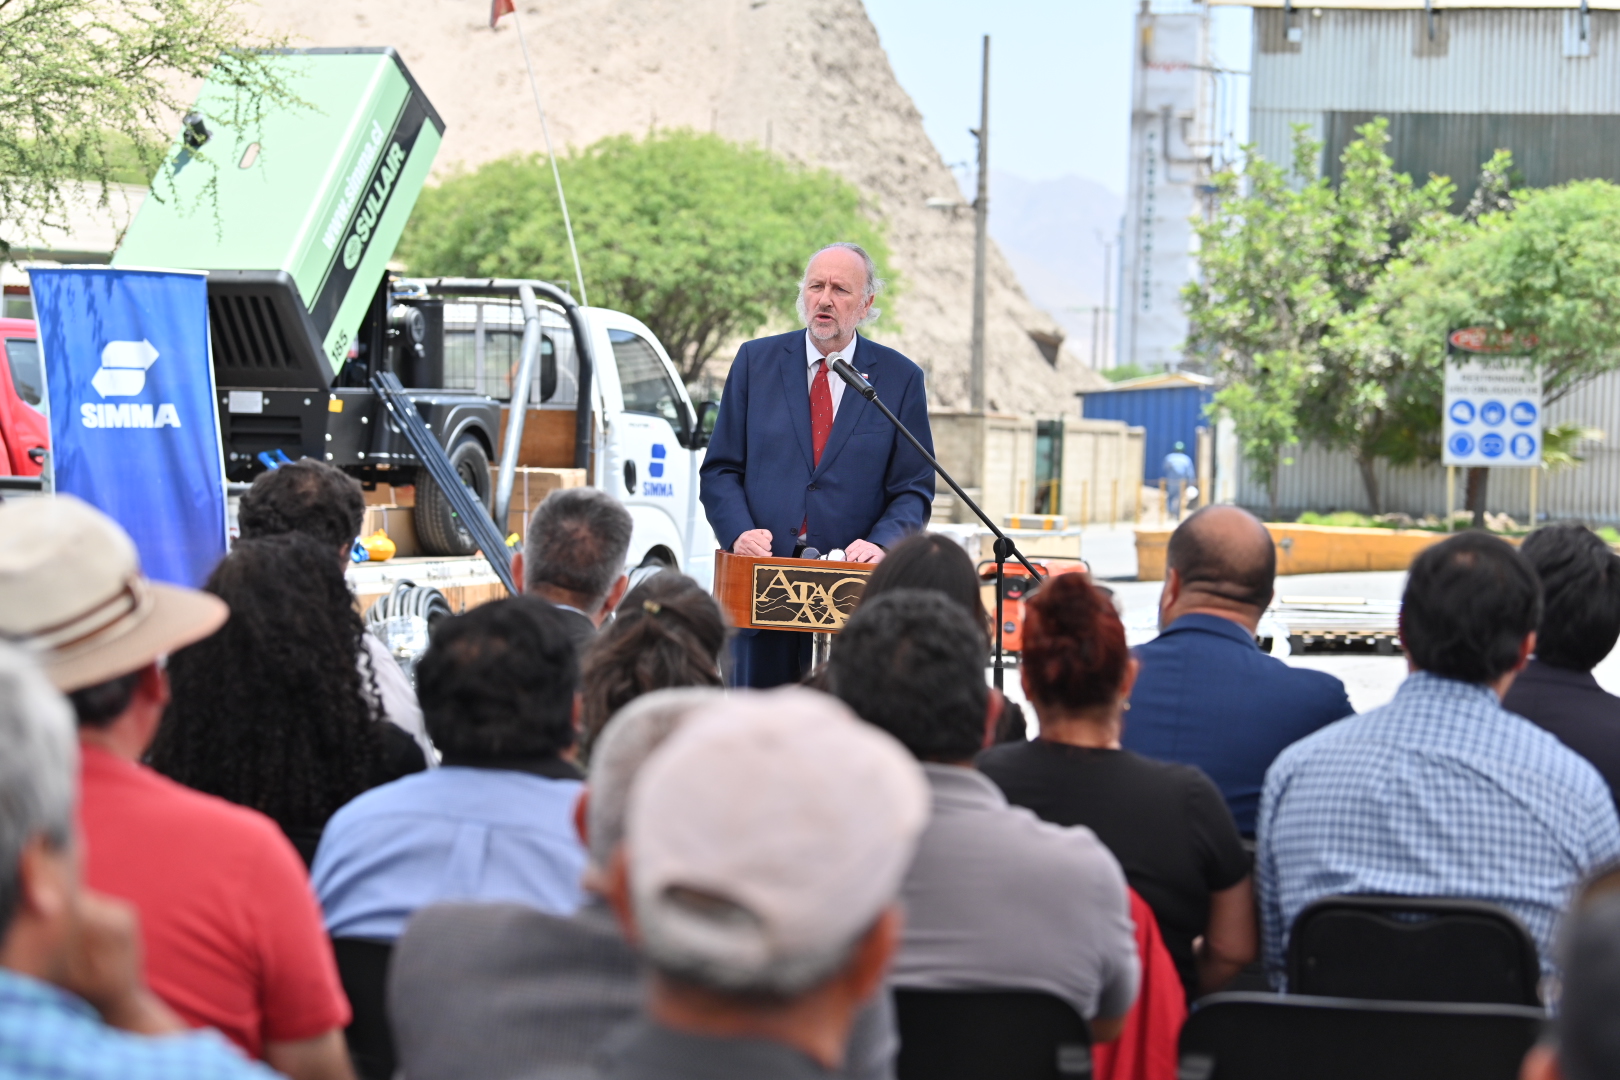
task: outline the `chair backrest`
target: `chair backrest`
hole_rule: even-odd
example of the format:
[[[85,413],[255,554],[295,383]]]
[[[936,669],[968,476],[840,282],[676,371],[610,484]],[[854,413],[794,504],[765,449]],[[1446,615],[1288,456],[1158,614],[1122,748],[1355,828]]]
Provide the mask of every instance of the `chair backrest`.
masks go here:
[[[901,1045],[896,1069],[898,1080],[1077,1080],[1092,1076],[1089,1026],[1068,1002],[1054,996],[1034,991],[896,989],[893,993]]]
[[[1456,1077],[1472,1080],[1516,1080],[1524,1054],[1537,1042],[1545,1016],[1541,1010],[1517,1005],[1462,1003],[1394,1002],[1249,993],[1221,993],[1197,1001],[1180,1037],[1180,1080],[1408,1080]]]
[[[1437,1001],[1539,1005],[1540,968],[1535,942],[1522,924],[1509,912],[1485,902],[1455,899],[1363,895],[1327,897],[1311,904],[1298,915],[1290,932],[1287,963],[1289,990],[1300,994],[1403,1001]]]
[[[396,1063],[395,1051],[386,1006],[388,973],[394,942],[355,938],[333,938],[332,942],[342,984],[350,1003],[353,1017],[344,1034],[358,1080],[392,1080]]]

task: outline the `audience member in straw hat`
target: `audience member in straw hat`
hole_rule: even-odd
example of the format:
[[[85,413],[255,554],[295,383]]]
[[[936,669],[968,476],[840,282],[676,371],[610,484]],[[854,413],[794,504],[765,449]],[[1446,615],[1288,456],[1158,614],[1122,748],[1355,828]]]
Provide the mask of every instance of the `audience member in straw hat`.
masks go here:
[[[616,913],[652,969],[645,1019],[609,1042],[603,1074],[609,1080],[694,1080],[724,1077],[782,1080],[823,1078],[843,1064],[856,1018],[880,989],[900,934],[899,887],[929,813],[927,786],[914,760],[891,737],[858,721],[829,697],[797,688],[736,698],[690,721],[645,763],[630,792],[624,847],[607,868],[607,891]]]
[[[82,749],[80,817],[86,838],[85,875],[88,886],[132,903],[140,914],[146,977],[153,990],[191,1026],[217,1028],[245,1051],[297,1080],[340,1080],[351,1075],[342,1032],[350,1011],[300,858],[275,824],[260,814],[176,784],[138,763],[157,730],[170,691],[162,657],[216,631],[227,618],[227,606],[213,595],[147,580],[141,573],[134,544],[115,522],[69,495],[0,504],[0,634],[32,650],[57,686],[71,695]]]

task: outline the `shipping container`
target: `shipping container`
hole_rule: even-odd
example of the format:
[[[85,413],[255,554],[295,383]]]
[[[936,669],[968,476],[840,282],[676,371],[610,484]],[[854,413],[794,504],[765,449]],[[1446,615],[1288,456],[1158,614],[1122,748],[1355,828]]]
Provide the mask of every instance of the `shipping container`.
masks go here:
[[[1117,420],[1145,429],[1144,483],[1154,484],[1164,476],[1163,462],[1177,441],[1184,443],[1187,456],[1196,458],[1196,429],[1212,424],[1206,411],[1213,398],[1213,379],[1188,373],[1168,373],[1123,381],[1108,390],[1082,394],[1082,416],[1087,419]]]

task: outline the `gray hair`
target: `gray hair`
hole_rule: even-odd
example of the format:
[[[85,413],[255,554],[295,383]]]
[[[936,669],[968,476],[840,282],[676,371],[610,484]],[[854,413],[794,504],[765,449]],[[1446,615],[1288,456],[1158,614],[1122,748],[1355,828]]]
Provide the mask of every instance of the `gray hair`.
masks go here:
[[[599,608],[624,567],[634,525],[628,511],[612,495],[595,488],[581,487],[554,491],[538,506],[531,519],[525,547],[525,591],[534,591],[543,584],[588,596],[590,613]]]
[[[725,693],[719,689],[686,687],[654,691],[629,702],[610,719],[595,742],[590,760],[588,818],[589,859],[594,869],[605,869],[625,835],[629,793],[635,777],[648,758],[691,716],[702,707],[720,703]]]
[[[833,249],[850,250],[861,258],[865,271],[865,286],[863,300],[872,300],[885,286],[885,280],[878,277],[875,264],[869,253],[859,244],[847,241],[840,241],[825,246],[813,253],[807,262],[798,287],[796,309],[801,321],[808,324],[809,316],[804,299],[804,293],[808,283],[810,267],[819,255]],[[863,325],[880,317],[882,309],[872,306],[857,325]]]
[[[19,900],[20,861],[23,850],[33,838],[42,834],[54,847],[65,847],[71,842],[77,766],[77,747],[72,709],[25,652],[0,643],[0,748],[0,844],[0,938],[10,926]]]

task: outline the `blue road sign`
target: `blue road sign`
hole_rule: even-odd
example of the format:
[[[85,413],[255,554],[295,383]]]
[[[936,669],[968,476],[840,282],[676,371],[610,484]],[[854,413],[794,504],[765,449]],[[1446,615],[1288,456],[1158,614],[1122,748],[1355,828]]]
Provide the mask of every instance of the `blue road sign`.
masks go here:
[[[1501,402],[1492,400],[1482,404],[1479,411],[1479,417],[1481,422],[1489,426],[1496,426],[1502,423],[1506,415],[1506,410]]]
[[[1466,399],[1454,401],[1450,409],[1450,416],[1453,422],[1459,425],[1466,425],[1472,423],[1476,414],[1474,405]]]

